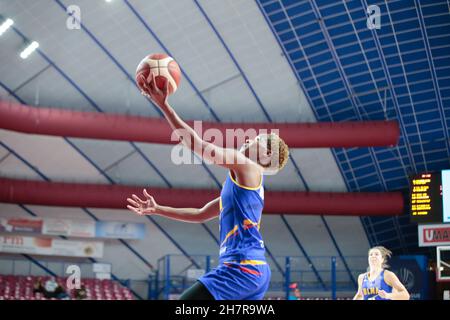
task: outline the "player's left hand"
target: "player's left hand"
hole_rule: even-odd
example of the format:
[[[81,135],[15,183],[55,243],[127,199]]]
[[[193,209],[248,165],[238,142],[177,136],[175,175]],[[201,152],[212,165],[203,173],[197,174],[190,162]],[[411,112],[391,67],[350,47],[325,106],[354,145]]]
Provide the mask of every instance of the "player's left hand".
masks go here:
[[[162,90],[156,85],[156,81],[155,76],[152,72],[149,77],[150,78],[151,76],[151,81],[147,81],[150,79],[143,79],[142,84],[143,82],[142,87],[143,85],[144,89],[141,93],[148,98],[149,98],[159,107],[164,107],[165,104],[167,100],[169,93],[169,82],[167,81],[166,80],[165,85]]]
[[[133,193],[132,198],[127,198],[127,201],[132,205],[127,205],[127,208],[141,216],[144,215],[156,214],[158,210],[159,207],[154,198],[144,189],[143,192],[146,199],[147,200],[143,200],[134,194]]]
[[[389,299],[391,298],[391,294],[386,292],[387,291],[381,290],[380,289],[378,294],[381,298],[385,299]]]

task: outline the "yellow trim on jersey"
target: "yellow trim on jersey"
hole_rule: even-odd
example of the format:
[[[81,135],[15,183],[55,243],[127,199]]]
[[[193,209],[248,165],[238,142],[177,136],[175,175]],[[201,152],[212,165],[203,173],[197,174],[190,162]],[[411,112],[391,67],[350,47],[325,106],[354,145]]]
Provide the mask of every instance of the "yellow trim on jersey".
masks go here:
[[[221,246],[225,245],[224,244],[230,236],[232,236],[238,229],[238,225],[235,225],[233,229],[227,233],[227,236],[226,234],[225,238],[222,243]]]
[[[237,185],[237,186],[247,190],[256,190],[260,189],[262,185],[262,182],[263,178],[261,174],[261,179],[260,183],[258,187],[249,187],[241,185],[235,180],[234,179],[232,176],[231,171],[229,171],[229,175],[233,183]]]
[[[219,199],[219,203],[220,213],[222,211],[223,207],[222,203],[222,199],[223,198],[219,197],[220,201]]]
[[[260,229],[261,219],[259,219],[258,223],[254,222],[253,221],[249,219],[245,219],[243,223],[244,227],[248,229],[248,227],[249,225],[256,226],[258,230]]]
[[[256,260],[244,260],[240,261],[240,264],[247,265],[265,265],[266,263],[266,261]]]
[[[244,265],[264,265],[268,263],[266,261],[258,260],[241,260],[239,263],[239,264]],[[228,261],[224,263],[237,263],[237,261]]]
[[[249,219],[245,219],[243,222],[244,229],[248,229],[252,227],[250,226],[257,227],[259,231],[259,227],[258,223],[254,222]]]

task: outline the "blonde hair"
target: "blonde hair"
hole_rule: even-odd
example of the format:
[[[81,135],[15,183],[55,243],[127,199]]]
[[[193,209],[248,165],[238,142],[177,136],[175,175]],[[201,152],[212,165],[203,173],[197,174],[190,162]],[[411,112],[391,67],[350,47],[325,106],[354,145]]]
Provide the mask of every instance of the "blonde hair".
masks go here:
[[[278,166],[275,168],[269,168],[273,170],[278,171],[284,168],[288,160],[289,156],[289,148],[283,139],[282,139],[275,133],[271,132],[271,133],[267,135],[268,142],[267,140],[268,149],[272,154],[272,159],[276,159],[275,164]],[[273,161],[271,161],[272,166]]]
[[[373,250],[379,250],[383,259],[382,268],[384,269],[389,268],[389,264],[388,266],[387,261],[392,256],[392,252],[388,249],[382,246],[376,246],[369,249],[368,254]]]

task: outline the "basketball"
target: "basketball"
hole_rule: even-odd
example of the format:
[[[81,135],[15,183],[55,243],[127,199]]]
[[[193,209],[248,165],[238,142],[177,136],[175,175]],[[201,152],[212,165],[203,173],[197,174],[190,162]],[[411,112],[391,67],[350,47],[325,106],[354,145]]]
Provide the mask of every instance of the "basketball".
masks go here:
[[[159,89],[163,90],[168,80],[169,84],[169,94],[173,94],[177,89],[181,79],[181,71],[177,62],[171,57],[166,54],[152,54],[145,57],[139,64],[136,71],[136,76],[135,78],[137,85],[141,91],[145,91],[144,82],[143,82],[145,78],[148,83],[152,80],[151,72],[155,75],[156,84]]]

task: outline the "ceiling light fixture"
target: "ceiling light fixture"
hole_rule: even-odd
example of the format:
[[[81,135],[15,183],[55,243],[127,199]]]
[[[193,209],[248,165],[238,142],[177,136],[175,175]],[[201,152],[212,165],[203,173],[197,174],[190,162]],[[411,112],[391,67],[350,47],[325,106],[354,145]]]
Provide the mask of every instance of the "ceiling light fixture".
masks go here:
[[[0,26],[0,36],[8,30],[14,23],[15,22],[11,19],[9,18],[5,20]]]
[[[35,41],[34,41],[26,47],[20,54],[20,57],[23,59],[29,58],[27,57],[33,52],[39,47],[39,43]]]

